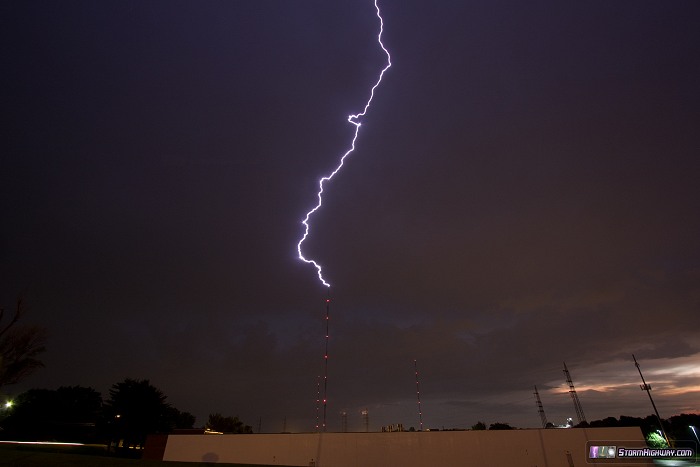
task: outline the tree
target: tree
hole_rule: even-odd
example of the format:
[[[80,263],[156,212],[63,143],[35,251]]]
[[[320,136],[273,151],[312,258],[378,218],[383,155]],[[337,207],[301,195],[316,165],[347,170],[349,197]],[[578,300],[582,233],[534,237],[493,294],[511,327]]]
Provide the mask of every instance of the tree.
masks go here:
[[[17,383],[38,369],[45,365],[36,357],[46,350],[45,343],[47,336],[45,328],[35,325],[18,325],[19,320],[25,312],[21,296],[17,301],[17,306],[12,317],[8,317],[8,323],[2,324],[5,317],[5,309],[0,307],[0,387]]]
[[[590,422],[590,427],[615,427],[619,426],[619,424],[618,420],[614,417],[605,417],[607,418],[601,420],[597,420]]]
[[[209,430],[225,433],[245,433],[247,434],[252,433],[252,427],[248,425],[244,425],[237,416],[233,417],[224,417],[219,413],[209,414],[209,418],[206,426]]]
[[[650,432],[646,437],[646,441],[648,446],[652,448],[663,448],[668,447],[665,439],[659,433],[655,432]]]
[[[171,428],[178,429],[189,429],[193,428],[196,419],[195,416],[188,412],[182,412],[175,408],[170,405],[166,411],[166,415],[167,423]]]
[[[480,421],[479,420],[476,424],[471,427],[472,430],[478,431],[482,430],[486,430],[486,425],[484,422]]]
[[[700,414],[691,414],[681,413],[681,414],[673,416],[666,420],[665,427],[667,435],[674,440],[683,440],[698,441],[697,434],[699,433],[698,428],[700,428]],[[690,428],[692,425],[693,429]]]
[[[72,441],[95,442],[97,435],[97,425],[102,415],[102,399],[100,393],[91,388],[76,386],[72,387],[61,387],[56,390],[38,389],[32,389],[21,394],[16,398],[10,414],[3,422],[3,427],[6,433],[17,439]]]
[[[489,426],[489,430],[511,430],[515,428],[511,426],[507,423],[495,422],[497,423],[493,423]]]
[[[110,398],[105,405],[105,413],[109,424],[112,441],[124,448],[131,446],[143,446],[148,434],[171,431],[173,427],[172,420],[172,408],[166,401],[166,396],[158,389],[150,384],[149,380],[136,380],[127,378],[122,382],[114,384],[110,390]]]

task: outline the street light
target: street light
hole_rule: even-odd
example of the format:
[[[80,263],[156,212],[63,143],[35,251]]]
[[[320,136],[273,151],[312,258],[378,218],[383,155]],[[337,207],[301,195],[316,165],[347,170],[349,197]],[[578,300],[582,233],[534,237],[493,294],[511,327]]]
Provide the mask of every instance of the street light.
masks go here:
[[[694,426],[690,425],[689,426],[689,427],[692,431],[693,432],[695,437],[698,442],[699,445],[700,443],[700,439],[698,439],[698,435]]]

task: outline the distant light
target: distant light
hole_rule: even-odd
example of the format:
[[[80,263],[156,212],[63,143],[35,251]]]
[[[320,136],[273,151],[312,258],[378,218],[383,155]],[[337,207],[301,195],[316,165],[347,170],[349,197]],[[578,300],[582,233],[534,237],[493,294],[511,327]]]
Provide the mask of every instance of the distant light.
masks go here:
[[[14,401],[8,400],[5,404],[5,408],[8,409],[12,407],[14,403],[12,402]]]
[[[1,440],[0,444],[15,444],[38,445],[55,445],[78,446],[83,446],[83,443],[65,442],[59,442],[37,441],[17,441]]]

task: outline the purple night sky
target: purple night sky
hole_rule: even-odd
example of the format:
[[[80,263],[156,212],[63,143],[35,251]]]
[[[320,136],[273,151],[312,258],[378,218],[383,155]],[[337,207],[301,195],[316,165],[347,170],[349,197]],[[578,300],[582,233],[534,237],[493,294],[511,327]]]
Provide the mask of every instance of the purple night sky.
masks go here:
[[[631,357],[636,354],[663,418],[700,408],[700,2],[644,0],[566,2],[384,0],[380,2],[392,63],[363,122],[356,148],[341,173],[326,185],[323,208],[315,215],[304,251],[322,263],[331,287],[328,429],[340,430],[340,411],[348,411],[348,430],[363,430],[360,410],[368,409],[372,431],[393,422],[418,427],[413,359],[419,366],[424,426],[468,428],[479,420],[538,428],[540,421],[532,392],[536,384],[549,420],[558,424],[575,415],[562,369],[567,363],[588,421],[618,415],[645,416],[653,412]],[[49,328],[45,367],[6,393],[71,385],[92,386],[106,397],[109,386],[126,378],[148,378],[178,409],[193,413],[201,426],[212,411],[235,416],[268,432],[314,430],[317,376],[323,372],[326,288],[295,254],[305,213],[316,203],[317,179],[335,167],[355,131],[346,115],[360,112],[386,59],[376,40],[378,25],[372,0],[218,1],[124,0],[28,1],[5,2],[0,8],[2,126],[0,142],[0,304],[10,309],[21,292],[30,308],[26,320]]]

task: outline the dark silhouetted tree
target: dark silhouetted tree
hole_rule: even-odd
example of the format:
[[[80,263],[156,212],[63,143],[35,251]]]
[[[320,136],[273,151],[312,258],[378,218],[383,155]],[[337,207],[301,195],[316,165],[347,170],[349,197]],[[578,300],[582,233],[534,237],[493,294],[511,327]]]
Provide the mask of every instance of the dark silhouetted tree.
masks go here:
[[[110,399],[106,402],[105,411],[112,440],[116,447],[127,448],[133,446],[143,446],[148,434],[168,432],[173,428],[172,419],[172,409],[166,401],[166,396],[158,389],[150,384],[149,380],[136,380],[127,378],[122,382],[114,384],[110,390]]]
[[[102,407],[102,400],[100,394],[92,388],[75,386],[73,387],[61,387],[57,390],[33,389],[19,395],[16,399],[9,416],[3,422],[3,429],[6,434],[18,439],[72,441],[91,442],[96,441],[97,434],[96,427],[101,417]]]
[[[472,430],[480,431],[481,430],[486,430],[486,425],[484,422],[480,421],[479,420],[476,424],[471,427]]]
[[[697,437],[700,433],[700,414],[683,414],[671,416],[665,423],[666,431],[669,437],[677,441],[686,440],[697,443],[698,439]],[[693,427],[695,431],[690,428]]]
[[[613,417],[608,417],[604,419],[590,422],[589,426],[594,427],[639,427],[646,438],[650,433],[654,433],[661,428],[658,425],[658,420],[655,415],[650,415],[644,418],[621,415],[618,420]],[[668,433],[671,427],[671,423],[670,420],[663,420],[664,429]]]
[[[495,422],[497,423],[493,423],[489,426],[489,430],[511,430],[515,428],[511,426],[507,423]]]
[[[47,333],[44,327],[33,325],[22,325],[18,323],[25,311],[21,296],[17,301],[17,306],[12,316],[5,316],[5,309],[0,307],[0,387],[17,383],[38,369],[45,365],[36,357],[44,351]]]
[[[172,428],[177,429],[188,429],[193,428],[196,419],[195,416],[188,412],[182,412],[175,408],[176,407],[169,406],[166,412],[166,417],[168,421],[168,425]]]
[[[226,433],[252,433],[252,427],[248,425],[244,425],[237,416],[233,417],[224,417],[219,413],[209,414],[209,418],[206,427],[211,430]]]
[[[618,420],[614,417],[605,417],[607,418],[601,420],[597,420],[590,422],[590,427],[615,427],[619,426],[619,424]]]

